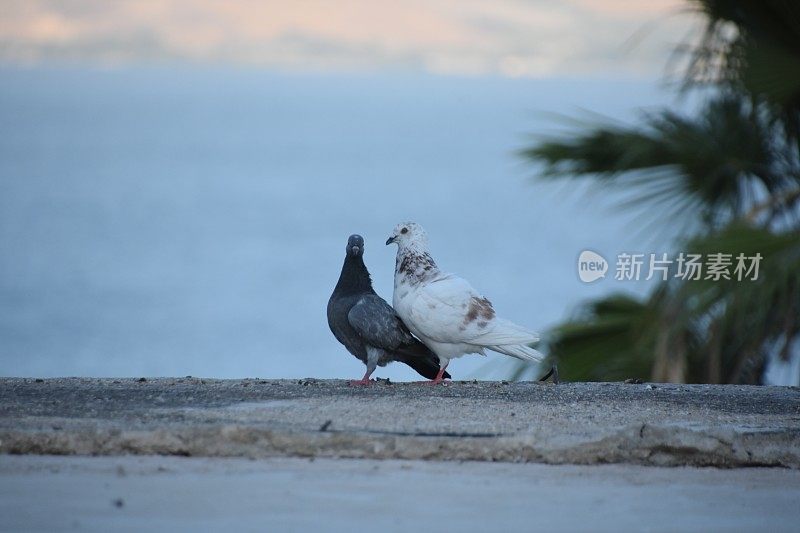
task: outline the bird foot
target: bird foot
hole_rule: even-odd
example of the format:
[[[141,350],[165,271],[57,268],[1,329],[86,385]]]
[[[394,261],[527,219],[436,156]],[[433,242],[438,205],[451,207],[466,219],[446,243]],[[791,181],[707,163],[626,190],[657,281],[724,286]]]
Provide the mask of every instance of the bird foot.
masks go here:
[[[445,363],[445,366],[440,368],[436,376],[433,380],[426,382],[422,382],[429,385],[437,385],[444,382],[445,378],[444,377],[445,370],[447,365]]]
[[[412,382],[412,384],[427,385],[436,385],[440,384],[447,385],[448,381],[446,381],[443,379],[438,379],[440,380],[432,379],[434,380],[424,381],[418,381]]]
[[[369,379],[365,378],[366,379],[356,380],[352,380],[349,382],[350,386],[368,386],[372,383]]]

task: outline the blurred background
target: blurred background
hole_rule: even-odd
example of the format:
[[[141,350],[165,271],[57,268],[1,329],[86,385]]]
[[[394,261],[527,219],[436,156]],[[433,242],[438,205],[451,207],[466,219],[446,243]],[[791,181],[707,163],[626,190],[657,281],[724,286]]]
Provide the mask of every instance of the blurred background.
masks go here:
[[[439,266],[468,278],[506,318],[546,333],[542,349],[553,356],[566,379],[620,379],[795,384],[800,380],[798,245],[798,20],[790,3],[765,2],[762,10],[743,14],[737,3],[603,0],[460,2],[444,0],[394,3],[381,0],[332,2],[22,0],[1,2],[0,50],[0,376],[183,376],[289,378],[358,378],[364,367],[330,335],[324,308],[341,269],[348,234],[361,233],[376,291],[391,302],[395,248],[382,245],[396,223],[412,219],[426,227]],[[588,285],[577,278],[577,257],[588,248],[612,260],[621,252],[758,251],[764,255],[761,283],[682,284],[604,279]],[[540,371],[496,356],[460,358],[448,368],[455,378],[536,377]],[[413,371],[396,363],[375,373],[395,380],[417,379]]]

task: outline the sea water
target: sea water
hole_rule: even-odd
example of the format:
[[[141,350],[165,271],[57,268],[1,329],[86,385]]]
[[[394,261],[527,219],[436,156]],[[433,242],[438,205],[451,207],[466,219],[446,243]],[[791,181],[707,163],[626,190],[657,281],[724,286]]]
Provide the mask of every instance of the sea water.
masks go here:
[[[252,70],[168,68],[88,69],[0,69],[0,376],[65,376],[360,377],[364,367],[332,337],[326,322],[326,303],[339,275],[348,234],[359,233],[366,239],[365,259],[378,292],[391,303],[395,248],[383,245],[396,223],[413,219],[428,229],[432,251],[441,268],[462,275],[491,300],[500,315],[540,332],[569,316],[582,300],[619,290],[644,294],[652,285],[602,279],[588,285],[577,278],[577,257],[586,248],[610,257],[621,251],[664,251],[669,243],[662,237],[636,231],[629,216],[617,210],[613,191],[588,189],[579,182],[549,183],[540,178],[542,169],[524,160],[517,152],[546,136],[575,127],[559,114],[600,122],[588,109],[619,119],[633,119],[636,109],[669,103],[669,94],[650,80],[557,79],[541,80],[428,76],[405,73],[351,74],[278,73]],[[472,355],[451,363],[454,378],[502,376],[504,356],[481,357]],[[399,364],[377,371],[376,376],[416,380],[416,374]]]

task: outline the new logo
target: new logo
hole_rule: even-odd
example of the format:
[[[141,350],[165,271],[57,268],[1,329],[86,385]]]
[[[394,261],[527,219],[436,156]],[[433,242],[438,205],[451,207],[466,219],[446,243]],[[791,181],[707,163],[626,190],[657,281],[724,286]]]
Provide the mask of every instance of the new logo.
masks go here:
[[[608,262],[601,255],[589,250],[585,250],[580,253],[578,260],[578,274],[581,281],[585,283],[590,283],[604,277],[608,269]]]

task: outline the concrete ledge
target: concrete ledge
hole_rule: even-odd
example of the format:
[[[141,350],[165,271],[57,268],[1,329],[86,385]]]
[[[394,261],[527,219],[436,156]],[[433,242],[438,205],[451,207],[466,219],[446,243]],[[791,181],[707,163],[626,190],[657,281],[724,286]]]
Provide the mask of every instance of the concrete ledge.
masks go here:
[[[442,386],[379,383],[360,389],[338,380],[213,380],[190,378],[131,379],[59,379],[0,379],[0,453],[92,455],[149,454],[224,457],[260,457],[281,456],[461,460],[587,464],[616,463],[733,467],[748,466],[777,466],[800,468],[800,388],[731,386],[600,383],[541,384],[537,383],[457,382]]]

